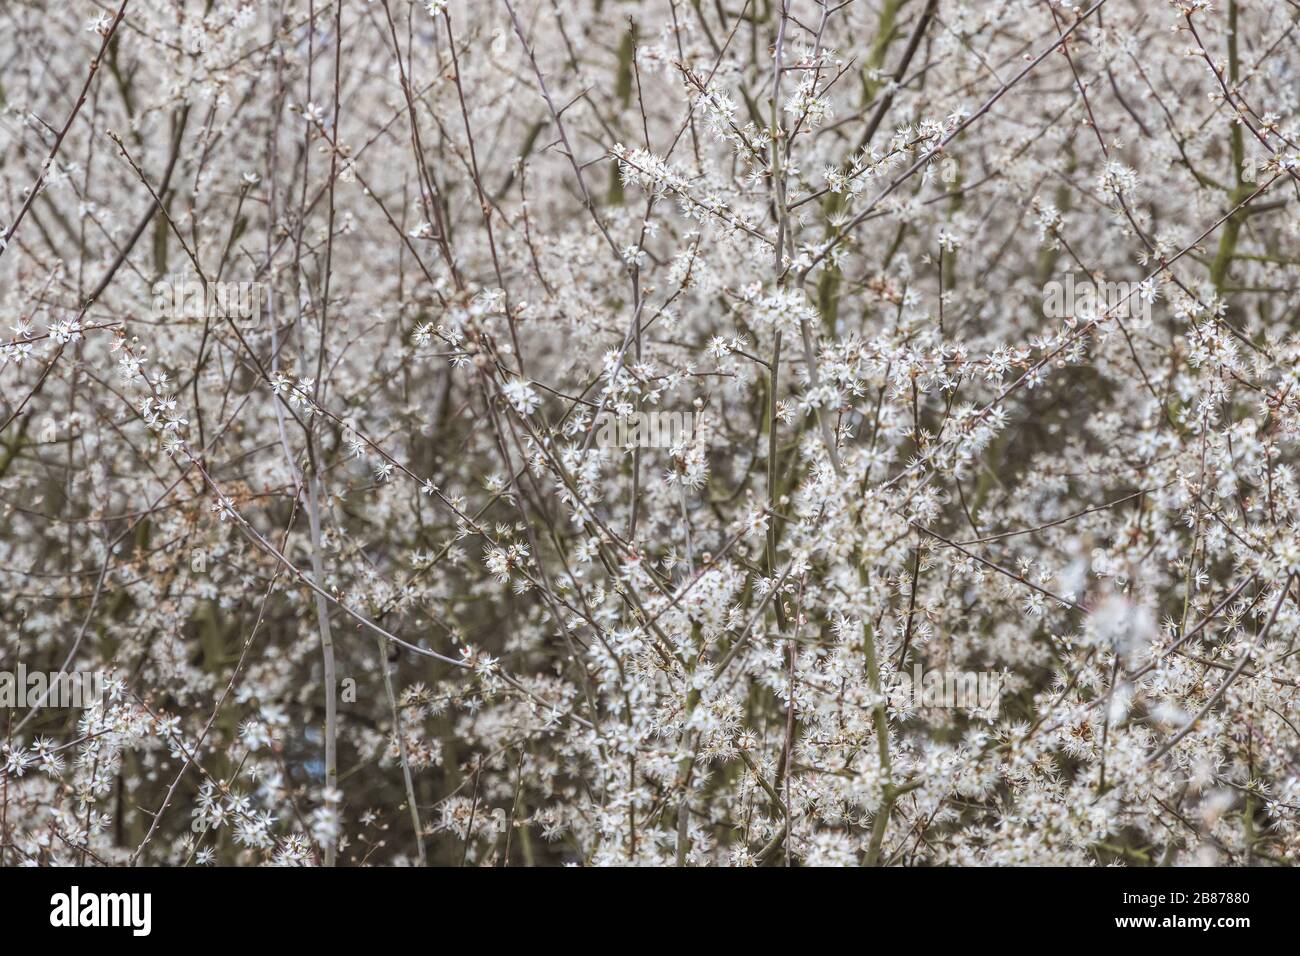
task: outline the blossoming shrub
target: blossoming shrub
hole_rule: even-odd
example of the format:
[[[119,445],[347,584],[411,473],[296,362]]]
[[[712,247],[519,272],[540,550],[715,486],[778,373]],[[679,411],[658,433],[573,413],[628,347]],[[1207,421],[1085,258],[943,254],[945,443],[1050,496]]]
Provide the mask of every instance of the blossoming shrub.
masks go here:
[[[707,865],[1292,863],[1300,849],[1298,432],[1300,400],[1295,9],[1263,0],[1129,4],[1056,0],[640,0],[127,1],[8,6],[4,13],[0,297],[11,335],[0,347],[1,696],[0,864]],[[72,672],[102,675],[104,695],[70,709],[33,684]]]

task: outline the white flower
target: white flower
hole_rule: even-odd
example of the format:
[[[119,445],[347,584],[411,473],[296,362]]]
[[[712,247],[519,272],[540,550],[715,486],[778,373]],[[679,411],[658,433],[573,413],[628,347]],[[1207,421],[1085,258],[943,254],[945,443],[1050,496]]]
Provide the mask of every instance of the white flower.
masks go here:
[[[520,414],[526,416],[532,414],[540,404],[540,399],[529,383],[516,379],[512,379],[503,386],[505,396],[515,410]]]

